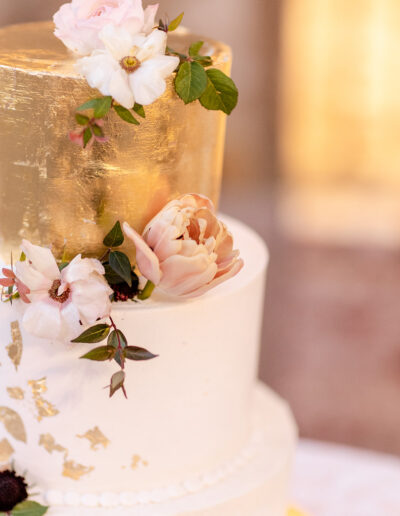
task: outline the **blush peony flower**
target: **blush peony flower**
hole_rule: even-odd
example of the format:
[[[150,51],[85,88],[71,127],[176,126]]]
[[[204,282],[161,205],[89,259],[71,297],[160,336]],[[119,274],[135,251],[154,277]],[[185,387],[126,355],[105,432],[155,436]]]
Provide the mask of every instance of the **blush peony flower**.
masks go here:
[[[164,93],[166,86],[166,78],[173,73],[179,63],[179,57],[165,55],[167,40],[167,33],[155,29],[149,36],[133,35],[123,28],[117,28],[112,25],[107,25],[101,32],[99,36],[105,46],[105,50],[96,50],[91,56],[80,59],[76,65],[78,71],[85,77],[92,88],[97,88],[104,96],[111,96],[120,104],[127,109],[131,109],[135,103],[146,105],[151,104]]]
[[[60,272],[54,257],[49,249],[33,245],[28,241],[24,240],[21,247],[26,256],[26,261],[16,263],[16,276],[29,290],[28,298],[30,302],[23,316],[23,324],[26,331],[38,337],[60,340],[70,340],[82,333],[82,325],[89,325],[109,315],[111,311],[110,296],[112,292],[104,277],[104,269],[99,260],[84,258],[78,255]]]
[[[58,12],[54,15],[55,35],[71,50],[80,55],[90,55],[94,50],[105,47],[99,37],[99,33],[104,26],[111,24],[117,27],[121,27],[133,34],[141,33],[147,35],[154,27],[156,14],[158,9],[158,5],[150,5],[144,11],[141,0],[72,0],[72,2],[62,5]]]
[[[225,224],[216,217],[214,206],[210,200],[200,195],[189,194],[167,204],[149,223],[141,236],[125,222],[123,231],[135,243],[137,265],[142,275],[153,283],[161,290],[170,295],[188,298],[199,296],[237,274],[243,266],[243,260],[239,258],[239,251],[233,249],[233,239]]]

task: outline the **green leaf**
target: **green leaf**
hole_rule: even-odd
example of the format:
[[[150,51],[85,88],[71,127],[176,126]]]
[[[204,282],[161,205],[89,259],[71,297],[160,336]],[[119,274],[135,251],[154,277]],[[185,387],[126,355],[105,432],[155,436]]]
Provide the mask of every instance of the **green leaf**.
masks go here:
[[[83,134],[84,149],[86,147],[92,138],[93,136],[91,129],[89,128],[90,127],[86,128]]]
[[[89,122],[89,117],[86,116],[79,113],[76,113],[75,117],[78,124],[84,126],[88,124]]]
[[[207,109],[212,110],[220,110],[229,115],[237,105],[238,99],[238,90],[232,79],[219,70],[215,69],[210,69],[205,72],[208,78],[208,84],[203,94],[201,95],[200,100],[201,104]]]
[[[106,263],[105,265],[104,263],[105,272],[105,276],[106,280],[109,284],[110,285],[117,285],[123,283],[125,283],[125,280],[118,275],[120,274],[116,274],[108,263]]]
[[[107,345],[108,346],[102,346],[94,349],[90,351],[84,355],[80,357],[82,359],[86,359],[94,361],[103,361],[110,360],[115,354],[115,348]]]
[[[182,21],[184,16],[184,12],[182,12],[179,16],[169,23],[168,27],[168,31],[171,32],[176,30],[180,25]]]
[[[127,345],[127,340],[123,333],[119,330],[115,331],[114,331],[109,335],[107,344],[112,347],[116,349],[117,349],[119,345],[118,336],[119,336],[121,347],[124,349]],[[124,357],[119,349],[115,354],[114,358],[117,363],[122,367]]]
[[[184,54],[178,52],[173,49],[172,48],[167,46],[167,48],[166,50],[169,55],[174,55],[180,58],[181,61],[184,62],[186,61],[188,56]]]
[[[86,102],[77,108],[77,111],[84,111],[90,109],[95,109],[101,99],[97,98],[98,99],[92,99]]]
[[[213,62],[212,58],[209,56],[194,56],[193,59],[201,65],[201,66],[206,67],[212,66]]]
[[[23,252],[21,252],[20,259],[19,258],[20,262],[22,262],[26,261],[26,254]]]
[[[90,109],[94,109],[94,118],[103,118],[109,111],[111,107],[112,103],[112,96],[106,96],[100,98],[92,99],[86,102],[77,108],[77,111],[84,111]]]
[[[15,506],[11,513],[12,516],[42,516],[48,511],[48,507],[42,506],[36,502],[27,500]]]
[[[124,355],[127,359],[135,361],[141,361],[150,360],[155,358],[159,355],[155,355],[143,348],[133,346],[129,346],[124,349]]]
[[[98,119],[105,117],[111,108],[112,104],[112,97],[110,96],[100,98],[95,108],[94,109],[94,117]]]
[[[118,336],[119,334],[120,341],[122,348],[128,347],[127,346],[127,340],[124,334],[119,330],[115,331],[115,330],[109,335],[108,339],[107,344],[112,347],[117,348],[119,344],[118,340]]]
[[[118,105],[115,105],[114,108],[119,117],[126,122],[136,125],[140,125],[139,121],[135,119],[131,112],[127,109],[122,106]]]
[[[95,123],[92,127],[92,130],[95,136],[100,137],[104,137],[104,133],[102,128],[96,124]]]
[[[175,80],[175,87],[176,91],[183,101],[188,104],[198,99],[206,90],[208,81],[206,72],[200,64],[196,62],[185,62],[180,67]]]
[[[204,44],[204,42],[203,41],[199,41],[192,44],[189,49],[189,55],[192,57],[198,56],[200,51]]]
[[[143,118],[146,118],[146,116],[144,108],[141,104],[135,103],[135,104],[133,108],[134,112],[135,112],[140,116]]]
[[[112,397],[119,389],[123,388],[125,379],[125,372],[121,370],[114,374],[111,379],[110,390],[110,397]]]
[[[109,264],[113,271],[123,278],[128,285],[132,287],[131,266],[129,259],[125,254],[118,251],[114,251],[110,253],[109,260]]]
[[[109,233],[105,237],[103,242],[104,246],[109,248],[118,247],[122,245],[124,241],[124,235],[122,231],[121,225],[119,221],[117,221]]]
[[[110,326],[106,324],[99,324],[89,328],[85,331],[78,337],[71,341],[74,343],[98,343],[103,341],[109,334],[110,330]]]

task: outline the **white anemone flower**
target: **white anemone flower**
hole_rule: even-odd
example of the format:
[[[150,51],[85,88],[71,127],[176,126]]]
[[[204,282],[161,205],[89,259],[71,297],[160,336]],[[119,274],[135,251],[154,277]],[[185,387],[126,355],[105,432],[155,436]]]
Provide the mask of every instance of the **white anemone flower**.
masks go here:
[[[172,74],[179,64],[179,57],[165,55],[167,40],[167,34],[157,29],[147,36],[137,34],[133,35],[126,30],[112,25],[106,25],[101,31],[99,36],[104,45],[105,50],[95,50],[90,56],[80,59],[77,63],[77,70],[85,77],[92,88],[97,88],[103,95],[112,97],[117,102],[127,109],[131,109],[135,104],[150,105],[166,91],[166,78]]]
[[[30,292],[27,296],[29,302],[23,317],[23,325],[26,331],[37,337],[65,341],[70,340],[80,335],[83,331],[85,326],[90,325],[110,314],[111,310],[110,296],[112,292],[104,277],[104,266],[96,259],[83,258],[79,254],[61,272],[50,249],[39,247],[24,239],[21,247],[26,256],[26,260],[16,264],[16,277],[27,286]]]

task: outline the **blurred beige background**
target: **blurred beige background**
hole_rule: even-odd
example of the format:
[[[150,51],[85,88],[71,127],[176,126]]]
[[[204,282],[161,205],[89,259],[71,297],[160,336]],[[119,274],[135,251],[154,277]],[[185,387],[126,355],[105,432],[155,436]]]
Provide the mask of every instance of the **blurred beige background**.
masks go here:
[[[268,241],[271,257],[260,376],[292,403],[303,436],[338,441],[400,454],[400,178],[400,62],[397,57],[400,44],[400,5],[397,0],[225,0],[163,0],[161,11],[173,16],[184,10],[186,25],[196,32],[224,40],[233,46],[235,56],[233,74],[240,90],[240,105],[229,120],[228,128],[222,209],[252,225]],[[63,1],[57,0],[1,0],[0,25],[49,18]]]

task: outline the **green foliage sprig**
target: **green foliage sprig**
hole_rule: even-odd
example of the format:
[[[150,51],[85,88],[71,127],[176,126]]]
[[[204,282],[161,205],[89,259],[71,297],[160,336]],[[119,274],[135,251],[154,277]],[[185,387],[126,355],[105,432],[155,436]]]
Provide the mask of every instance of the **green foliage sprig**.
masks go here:
[[[199,100],[202,106],[209,110],[220,110],[229,115],[237,105],[238,101],[238,90],[233,80],[221,71],[214,68],[209,68],[213,63],[211,57],[202,55],[200,53],[204,43],[201,41],[191,44],[188,55],[182,54],[169,48],[167,52],[180,58],[180,62],[174,83],[176,92],[183,101],[187,104]]]
[[[73,343],[96,344],[106,341],[104,345],[94,348],[80,358],[97,362],[114,361],[120,366],[120,370],[112,375],[108,388],[110,398],[120,389],[127,398],[125,386],[126,373],[125,368],[126,360],[137,361],[145,361],[153,359],[158,356],[143,348],[129,345],[126,337],[110,316],[109,323],[97,324],[87,329],[78,337],[72,341]],[[106,236],[103,241],[106,250],[101,260],[105,269],[105,278],[114,291],[113,300],[146,299],[150,296],[154,289],[154,285],[149,281],[143,290],[139,290],[139,281],[127,255],[118,249],[124,242],[124,235],[119,221],[117,221],[111,230]]]
[[[212,57],[200,53],[205,42],[199,41],[191,45],[187,54],[180,53],[167,46],[167,54],[179,57],[180,61],[174,81],[175,91],[185,104],[189,104],[198,100],[203,107],[209,110],[219,110],[230,116],[238,102],[239,92],[233,80],[219,69],[211,68],[213,64]],[[132,125],[140,125],[139,118],[146,118],[144,107],[138,103],[130,110],[116,103],[110,95],[89,100],[77,108],[75,119],[81,130],[70,133],[70,139],[84,148],[92,145],[95,140],[103,144],[107,139],[102,128],[104,119],[112,110],[124,121]],[[155,29],[168,33],[176,30],[180,25],[184,16],[183,12],[172,21],[160,19],[159,24]],[[91,111],[90,115],[81,113]]]

